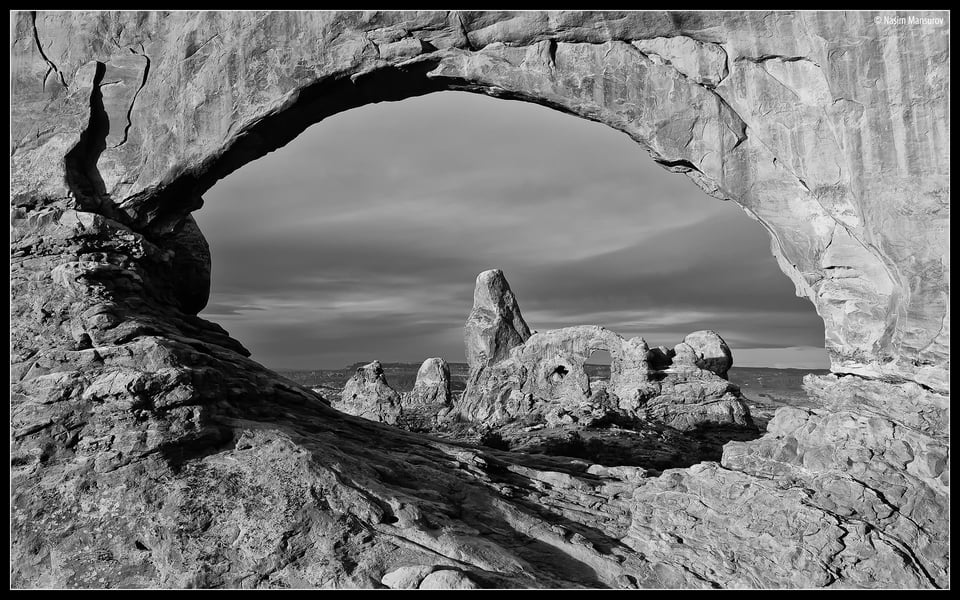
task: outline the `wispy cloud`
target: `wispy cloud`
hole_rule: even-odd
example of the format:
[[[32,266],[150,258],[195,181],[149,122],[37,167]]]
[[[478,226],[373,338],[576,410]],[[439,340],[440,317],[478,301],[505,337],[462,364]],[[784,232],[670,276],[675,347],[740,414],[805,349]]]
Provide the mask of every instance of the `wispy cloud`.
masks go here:
[[[232,304],[221,302],[209,302],[204,311],[205,315],[211,317],[219,317],[235,315],[244,315],[251,311],[262,311],[267,309],[262,307],[254,306],[247,304]]]

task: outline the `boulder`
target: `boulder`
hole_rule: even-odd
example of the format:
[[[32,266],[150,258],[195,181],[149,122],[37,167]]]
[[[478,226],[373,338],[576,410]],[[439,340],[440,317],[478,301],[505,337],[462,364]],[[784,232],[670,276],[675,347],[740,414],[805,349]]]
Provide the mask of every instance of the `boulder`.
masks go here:
[[[684,339],[684,343],[691,348],[694,354],[694,363],[698,368],[710,371],[723,378],[727,378],[727,372],[733,363],[732,354],[725,341],[715,332],[711,330],[702,330],[688,334]]]
[[[418,589],[425,590],[471,589],[480,589],[480,587],[468,576],[460,571],[451,569],[444,569],[435,571],[426,576],[420,584]]]
[[[381,583],[391,589],[417,589],[423,579],[438,567],[429,565],[416,565],[400,567],[388,573],[381,578]]]

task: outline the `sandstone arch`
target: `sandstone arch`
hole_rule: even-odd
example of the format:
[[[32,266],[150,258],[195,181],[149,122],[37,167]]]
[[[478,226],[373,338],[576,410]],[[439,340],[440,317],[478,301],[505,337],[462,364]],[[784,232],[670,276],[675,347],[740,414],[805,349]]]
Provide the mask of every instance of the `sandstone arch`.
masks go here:
[[[416,564],[454,566],[482,585],[818,585],[943,586],[949,579],[943,518],[948,500],[949,208],[948,13],[943,27],[882,29],[868,13],[75,13],[14,14],[11,24],[12,402],[16,585],[97,585],[96,571],[120,585],[267,585],[272,577],[318,585],[360,585],[380,582],[362,536],[381,552],[399,538],[428,549],[402,551]],[[641,484],[642,474],[557,464],[506,468],[511,460],[435,443],[333,414],[318,398],[247,360],[243,348],[218,327],[197,318],[208,282],[199,254],[203,245],[188,217],[218,178],[284,143],[322,117],[369,102],[393,100],[444,89],[464,90],[538,103],[612,126],[635,138],[664,167],[688,175],[710,195],[735,201],[768,229],[779,264],[822,315],[834,372],[863,374],[812,381],[811,388],[832,401],[831,412],[780,411],[761,441],[727,445],[723,466],[706,464]],[[573,491],[592,486],[612,495],[603,519],[586,523],[568,513],[543,511],[491,491],[535,482],[551,481],[545,494],[561,502],[583,502]],[[300,564],[296,540],[339,538],[348,542],[340,564],[366,565],[358,570],[315,567],[333,549],[303,549],[315,562]],[[522,517],[553,550],[518,548],[502,532]],[[439,509],[454,488],[475,490],[456,518]],[[243,520],[259,497],[281,508],[265,520]],[[205,556],[203,547],[239,547],[226,564]],[[730,541],[731,522],[761,536]],[[700,513],[690,489],[711,500],[712,512]],[[117,507],[109,517],[81,509],[92,504]],[[835,512],[837,504],[856,504],[857,520]],[[699,516],[694,527],[673,519],[678,511]],[[845,431],[838,443],[815,431]],[[358,436],[376,437],[376,448],[356,442]],[[115,540],[137,538],[136,553]],[[755,522],[736,502],[752,502]],[[397,483],[423,482],[419,491]],[[730,491],[749,488],[734,502]]]
[[[946,138],[944,105],[925,101],[910,117],[913,125],[930,124],[930,142],[903,148],[906,123],[884,130],[885,103],[899,90],[857,87],[858,64],[869,64],[869,48],[854,54],[843,45],[849,35],[875,27],[857,14],[838,25],[825,17],[772,14],[763,19],[729,14],[669,15],[664,13],[471,15],[453,12],[426,14],[384,13],[229,15],[225,13],[39,15],[36,42],[32,17],[23,13],[17,22],[15,92],[19,98],[13,158],[17,177],[34,196],[76,197],[79,204],[155,234],[170,230],[202,203],[201,194],[225,174],[282,145],[312,123],[350,107],[451,88],[535,102],[604,123],[629,134],[666,168],[687,174],[710,195],[736,201],[772,233],[772,249],[786,273],[823,316],[834,371],[900,376],[943,390],[948,313],[945,290],[934,282],[946,272],[944,219],[926,223],[929,213],[941,212],[948,173],[941,150]],[[932,31],[923,38],[885,42],[931,48],[927,55],[907,49],[887,69],[919,67],[934,74],[908,91],[918,98],[943,98],[943,53]],[[47,123],[42,108],[52,97],[57,113],[72,115],[64,124]],[[902,213],[901,228],[879,227]]]

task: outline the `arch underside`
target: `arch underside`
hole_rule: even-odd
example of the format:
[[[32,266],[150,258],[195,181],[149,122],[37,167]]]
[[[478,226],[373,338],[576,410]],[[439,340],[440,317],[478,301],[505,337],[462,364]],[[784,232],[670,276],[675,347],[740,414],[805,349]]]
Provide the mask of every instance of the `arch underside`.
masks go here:
[[[12,345],[16,585],[96,585],[98,568],[115,585],[373,585],[390,569],[417,563],[459,570],[486,586],[795,586],[856,585],[943,586],[949,577],[943,517],[949,497],[947,257],[948,121],[941,64],[946,42],[928,31],[877,37],[870,15],[500,13],[57,13],[15,16],[12,50]],[[834,373],[861,374],[808,382],[830,411],[780,410],[760,441],[728,444],[721,464],[709,463],[647,479],[640,470],[598,469],[559,459],[540,462],[438,442],[337,414],[315,396],[256,364],[220,327],[197,318],[210,282],[205,245],[189,214],[216,181],[332,114],[371,102],[391,101],[442,90],[461,90],[532,102],[615,127],[642,145],[664,168],[687,175],[710,196],[736,202],[770,232],[777,262],[822,316]],[[891,74],[921,69],[930,75],[914,89],[899,89]],[[907,117],[888,113],[893,94],[903,102],[917,96]],[[929,140],[911,139],[905,117],[928,126]],[[885,85],[861,86],[865,72],[880,72]],[[113,506],[110,513],[85,510],[92,502]],[[117,545],[134,537],[147,551]],[[850,38],[880,40],[853,48]]]

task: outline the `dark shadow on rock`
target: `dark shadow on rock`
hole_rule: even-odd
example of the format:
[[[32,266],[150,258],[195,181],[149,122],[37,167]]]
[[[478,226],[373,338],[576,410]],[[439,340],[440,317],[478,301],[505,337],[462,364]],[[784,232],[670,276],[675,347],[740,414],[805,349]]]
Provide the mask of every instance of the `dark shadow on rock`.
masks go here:
[[[497,432],[499,444],[492,447],[531,454],[574,457],[607,466],[637,466],[656,471],[674,468],[684,468],[706,461],[720,461],[724,445],[731,441],[748,441],[761,437],[764,433],[758,429],[734,427],[704,427],[692,432],[685,432],[661,424],[647,423],[628,428],[613,427],[599,428],[553,427],[529,432],[504,430]],[[495,434],[488,433],[487,438]]]
[[[229,448],[235,439],[235,432],[229,427],[221,425],[210,425],[205,427],[197,434],[191,436],[179,438],[174,442],[162,445],[157,451],[166,461],[174,473],[178,473],[186,463],[204,458]]]

